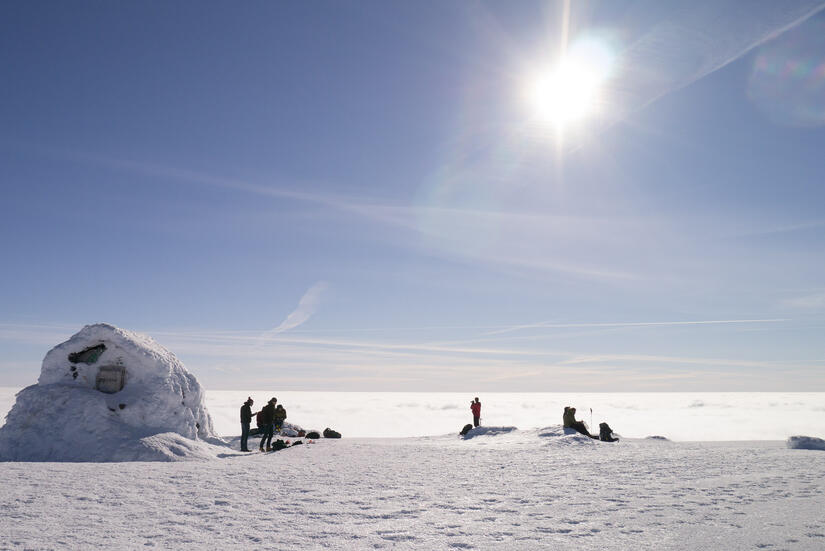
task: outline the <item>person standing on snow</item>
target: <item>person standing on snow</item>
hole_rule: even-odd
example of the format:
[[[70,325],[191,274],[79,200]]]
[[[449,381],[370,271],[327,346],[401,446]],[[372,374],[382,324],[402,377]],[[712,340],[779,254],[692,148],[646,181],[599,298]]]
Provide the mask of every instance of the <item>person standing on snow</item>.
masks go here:
[[[275,406],[277,399],[273,397],[261,411],[263,419],[263,430],[259,449],[263,452],[266,448],[267,452],[271,451],[271,442],[273,435]]]
[[[245,452],[249,452],[248,445],[248,439],[252,417],[251,406],[254,402],[250,396],[240,409],[240,418],[242,431],[241,440],[241,451]]]
[[[480,424],[481,408],[481,404],[478,397],[475,397],[474,401],[470,401],[470,407],[473,417],[474,427],[478,427]]]

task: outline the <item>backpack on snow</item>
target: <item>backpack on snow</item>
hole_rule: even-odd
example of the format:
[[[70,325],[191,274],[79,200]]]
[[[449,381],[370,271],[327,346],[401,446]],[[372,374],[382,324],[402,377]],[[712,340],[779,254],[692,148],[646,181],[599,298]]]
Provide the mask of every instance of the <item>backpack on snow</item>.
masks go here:
[[[276,441],[272,443],[271,450],[272,451],[278,451],[286,448],[290,446],[282,439],[277,439]]]
[[[600,429],[599,440],[603,441],[610,442],[618,441],[618,439],[612,436],[612,430],[606,422],[604,422],[599,424]]]
[[[323,432],[324,439],[325,438],[341,438],[341,434],[338,432],[329,428],[326,428]]]
[[[462,436],[464,436],[473,428],[472,424],[466,424],[463,428],[459,434]]]

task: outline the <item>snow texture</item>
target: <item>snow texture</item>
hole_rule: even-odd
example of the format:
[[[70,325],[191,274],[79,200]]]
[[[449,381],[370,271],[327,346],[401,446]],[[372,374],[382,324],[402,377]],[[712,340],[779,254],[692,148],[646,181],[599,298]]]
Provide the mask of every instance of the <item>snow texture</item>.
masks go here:
[[[825,450],[825,440],[816,437],[804,436],[790,436],[787,441],[787,447],[793,449],[820,450]]]
[[[173,354],[148,337],[106,324],[87,325],[68,340],[49,351],[44,358],[38,383],[20,391],[4,425],[0,429],[0,461],[175,461],[215,457],[215,447],[223,444],[214,432],[211,419],[204,405],[204,391],[195,378]],[[111,366],[125,369],[125,381],[121,390],[111,393],[98,391],[98,375]],[[104,345],[105,350],[78,358],[77,354]]]
[[[565,433],[557,425],[542,429],[483,435],[466,441],[457,435],[396,439],[325,439],[273,453],[244,454],[226,449],[222,457],[210,461],[169,463],[0,463],[0,511],[0,549],[282,549],[321,550],[390,549],[454,549],[615,551],[635,549],[678,550],[820,550],[825,548],[825,465],[818,453],[787,449],[782,442],[662,442],[625,439],[612,445]]]

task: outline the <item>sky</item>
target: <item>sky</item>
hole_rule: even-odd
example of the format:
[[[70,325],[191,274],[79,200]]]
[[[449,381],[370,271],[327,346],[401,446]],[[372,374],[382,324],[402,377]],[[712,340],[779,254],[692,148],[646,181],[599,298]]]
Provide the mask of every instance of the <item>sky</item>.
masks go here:
[[[105,322],[150,335],[177,355],[207,388],[374,391],[825,391],[825,83],[825,3],[814,0],[690,2],[261,2],[228,3],[5,2],[0,9],[0,387],[34,384],[46,352],[88,323]]]

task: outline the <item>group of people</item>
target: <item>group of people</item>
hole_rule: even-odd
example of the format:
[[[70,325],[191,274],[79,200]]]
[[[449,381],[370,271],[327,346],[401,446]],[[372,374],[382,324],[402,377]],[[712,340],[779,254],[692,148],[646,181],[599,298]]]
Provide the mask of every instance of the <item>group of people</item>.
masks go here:
[[[564,428],[570,428],[582,434],[591,438],[609,442],[614,442],[619,440],[613,437],[612,430],[606,422],[600,423],[600,432],[599,436],[591,434],[583,421],[577,421],[575,418],[576,408],[574,407],[568,406],[564,408],[563,417],[563,424]]]
[[[262,409],[255,414],[257,423],[261,436],[260,447],[260,451],[271,451],[271,441],[275,432],[280,432],[287,417],[287,413],[284,407],[277,403],[277,398],[272,397]],[[241,451],[249,452],[248,445],[248,441],[253,413],[252,408],[254,401],[250,396],[242,406],[240,410],[240,417],[242,433],[241,436]]]
[[[277,399],[273,396],[267,403],[256,415],[257,423],[261,436],[260,451],[271,451],[271,441],[275,432],[280,432],[287,415],[285,408],[277,403]],[[619,440],[613,437],[612,430],[607,423],[600,423],[600,432],[598,436],[590,433],[584,422],[575,419],[576,408],[569,406],[564,408],[563,419],[563,428],[570,428],[591,438],[611,442]],[[240,418],[242,431],[241,438],[241,451],[248,452],[248,440],[253,415],[252,410],[253,400],[250,396],[240,409]],[[481,402],[477,396],[470,403],[470,409],[473,416],[473,427],[479,427],[481,418]]]
[[[564,408],[563,417],[563,424],[564,428],[570,428],[578,432],[591,438],[609,442],[614,442],[619,440],[612,435],[612,430],[606,422],[600,423],[600,432],[598,436],[590,433],[585,423],[575,419],[576,408],[569,406]],[[470,403],[470,407],[473,417],[473,426],[477,428],[480,424],[481,412],[481,403],[477,396]]]

